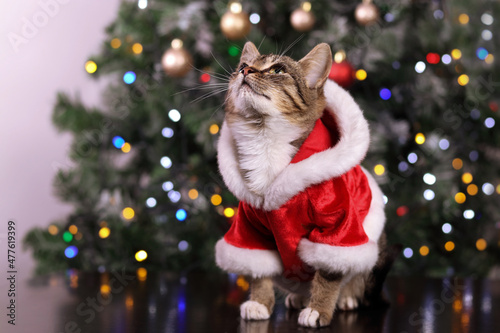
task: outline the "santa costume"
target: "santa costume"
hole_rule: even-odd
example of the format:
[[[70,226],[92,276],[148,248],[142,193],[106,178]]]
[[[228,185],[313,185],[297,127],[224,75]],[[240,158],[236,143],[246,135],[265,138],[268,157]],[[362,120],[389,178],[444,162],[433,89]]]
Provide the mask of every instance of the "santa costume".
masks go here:
[[[219,267],[229,272],[257,277],[271,277],[281,275],[287,279],[298,281],[310,281],[318,268],[333,273],[354,274],[368,271],[376,264],[379,249],[377,244],[385,222],[383,195],[372,176],[359,165],[366,153],[369,145],[369,128],[361,110],[348,93],[332,81],[328,80],[324,88],[327,104],[323,114],[290,163],[280,172],[262,197],[249,191],[239,170],[234,140],[226,122],[222,126],[218,149],[219,168],[227,186],[240,201],[237,215],[233,219],[230,229],[216,245],[216,261]]]

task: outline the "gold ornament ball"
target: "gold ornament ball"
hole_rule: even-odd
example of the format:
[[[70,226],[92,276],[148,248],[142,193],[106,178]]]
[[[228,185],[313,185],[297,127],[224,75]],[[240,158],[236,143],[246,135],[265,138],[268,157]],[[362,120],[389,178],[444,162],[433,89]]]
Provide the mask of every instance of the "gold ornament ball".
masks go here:
[[[236,40],[244,38],[251,30],[251,24],[249,20],[248,14],[244,12],[240,12],[236,13],[228,11],[222,16],[220,23],[220,27],[224,36],[231,40]]]
[[[161,62],[163,70],[165,71],[167,75],[178,78],[183,77],[189,72],[192,67],[192,57],[185,49],[181,47],[182,48],[170,48],[163,54]]]
[[[305,11],[305,10],[301,8],[296,8],[292,13],[290,17],[290,21],[292,26],[295,30],[300,32],[304,32],[308,31],[312,29],[315,23],[315,18],[313,14],[309,11]]]
[[[365,26],[368,25],[375,23],[379,18],[379,11],[377,7],[377,6],[370,2],[363,2],[356,7],[355,14],[355,18],[358,23]]]

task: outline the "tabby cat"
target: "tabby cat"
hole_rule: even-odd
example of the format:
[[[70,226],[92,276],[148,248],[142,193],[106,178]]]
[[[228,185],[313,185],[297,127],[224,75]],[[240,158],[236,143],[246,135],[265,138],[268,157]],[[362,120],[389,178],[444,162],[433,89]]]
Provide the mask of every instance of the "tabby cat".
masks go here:
[[[241,317],[248,320],[264,320],[271,316],[275,301],[274,284],[288,293],[285,303],[287,307],[301,309],[298,324],[309,327],[330,325],[335,308],[350,310],[379,298],[382,283],[389,268],[393,254],[386,249],[383,228],[385,221],[382,193],[370,174],[359,166],[366,153],[369,143],[368,125],[360,109],[347,92],[327,79],[332,63],[331,49],[327,44],[319,44],[299,61],[280,55],[261,55],[253,43],[247,42],[243,49],[239,66],[231,76],[226,99],[225,118],[218,146],[219,168],[226,184],[240,201],[239,209],[227,234],[216,244],[216,262],[223,270],[248,276],[251,280],[250,300],[241,305]]]

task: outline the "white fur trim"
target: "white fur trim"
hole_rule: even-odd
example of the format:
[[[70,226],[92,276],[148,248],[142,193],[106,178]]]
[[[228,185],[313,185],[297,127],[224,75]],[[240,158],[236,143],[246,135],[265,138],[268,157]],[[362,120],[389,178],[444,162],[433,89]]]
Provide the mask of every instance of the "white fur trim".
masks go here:
[[[283,269],[283,265],[278,252],[273,250],[249,249],[236,247],[228,243],[222,238],[217,243],[215,249],[215,257],[217,265],[222,269],[231,273],[250,275],[254,278],[267,277],[274,276],[282,273]]]
[[[310,186],[342,175],[361,162],[368,150],[370,139],[368,124],[364,117],[362,112],[349,93],[329,79],[324,88],[327,105],[326,110],[332,114],[336,121],[340,136],[339,142],[333,147],[322,152],[317,153],[298,163],[288,165],[277,177],[264,195],[265,199],[263,209],[267,211],[277,209],[298,193]]]
[[[218,143],[218,165],[224,181],[229,190],[241,201],[243,201],[255,207],[260,207],[263,201],[263,198],[256,195],[249,191],[239,170],[236,154],[236,149],[234,139],[225,121],[222,126]]]
[[[378,246],[376,242],[370,240],[368,243],[362,245],[349,247],[333,246],[312,242],[305,238],[300,241],[298,248],[299,257],[306,263],[315,268],[324,270],[328,272],[341,272],[344,274],[362,273],[370,270],[376,263],[378,256]]]
[[[222,125],[221,133],[218,144],[218,156],[219,168],[225,182],[229,189],[239,200],[247,203],[256,208],[260,208],[268,211],[277,209],[298,193],[310,186],[341,175],[360,163],[368,150],[369,142],[369,128],[362,112],[349,93],[332,81],[327,79],[324,89],[327,104],[326,109],[336,120],[340,136],[339,142],[333,147],[322,152],[317,153],[298,163],[287,165],[266,190],[263,197],[252,193],[247,187],[239,170],[234,139],[226,123]]]
[[[377,242],[383,230],[386,221],[384,209],[385,205],[383,201],[383,194],[378,185],[373,177],[366,169],[362,168],[362,169],[366,176],[372,193],[372,199],[368,213],[363,222],[363,227],[366,234],[371,241]]]

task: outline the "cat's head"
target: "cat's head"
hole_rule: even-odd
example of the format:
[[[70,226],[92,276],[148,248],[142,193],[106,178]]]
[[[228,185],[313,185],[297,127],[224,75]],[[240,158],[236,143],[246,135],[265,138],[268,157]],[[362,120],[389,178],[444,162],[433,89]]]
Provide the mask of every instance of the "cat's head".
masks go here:
[[[243,49],[239,65],[236,70],[231,76],[226,103],[226,116],[261,117],[267,117],[284,116],[291,122],[308,126],[320,117],[325,107],[325,99],[323,89],[332,64],[332,54],[329,46],[324,43],[318,45],[299,61],[295,61],[289,57],[271,54],[262,56],[252,42],[247,42]]]

